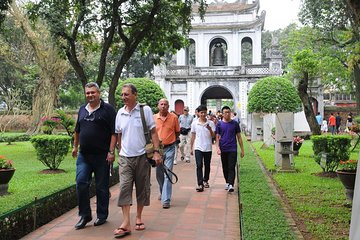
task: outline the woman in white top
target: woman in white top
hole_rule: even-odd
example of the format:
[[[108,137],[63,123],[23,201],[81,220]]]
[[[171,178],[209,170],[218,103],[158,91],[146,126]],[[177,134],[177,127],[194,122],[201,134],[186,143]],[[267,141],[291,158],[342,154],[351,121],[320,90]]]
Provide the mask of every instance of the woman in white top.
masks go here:
[[[197,121],[193,121],[191,128],[191,155],[194,155],[195,151],[196,170],[197,176],[197,184],[196,191],[200,192],[209,187],[209,183],[210,167],[212,151],[212,140],[215,136],[215,125],[213,121],[207,119],[207,110],[206,106],[200,105],[197,109],[199,113],[199,117]],[[204,174],[203,171],[203,164],[204,166]],[[193,147],[195,142],[195,148]]]

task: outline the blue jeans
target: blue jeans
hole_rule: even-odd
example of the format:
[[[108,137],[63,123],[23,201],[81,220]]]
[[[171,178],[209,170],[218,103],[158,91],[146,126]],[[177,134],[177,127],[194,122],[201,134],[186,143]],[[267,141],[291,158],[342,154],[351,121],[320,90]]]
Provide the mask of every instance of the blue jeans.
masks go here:
[[[158,167],[156,169],[156,176],[159,186],[161,195],[161,199],[162,203],[170,203],[171,199],[172,191],[172,184],[166,176],[164,172]],[[168,146],[164,150],[164,157],[163,155],[164,165],[167,167],[171,170],[173,169],[174,158],[175,154],[175,144]],[[171,174],[169,176],[173,177],[171,175]]]
[[[90,185],[92,177],[93,172],[95,176],[96,192],[96,205],[97,218],[103,219],[107,219],[108,215],[109,197],[109,176],[110,166],[106,160],[107,152],[106,153],[96,154],[87,154],[79,153],[76,164],[76,190],[78,199],[79,211],[79,216],[84,217],[91,217],[91,212],[89,190]]]
[[[195,150],[196,169],[197,179],[198,186],[203,185],[203,182],[207,182],[209,179],[210,172],[210,168],[212,152],[203,152],[199,150]],[[204,169],[204,175],[203,172],[203,165],[205,166]]]

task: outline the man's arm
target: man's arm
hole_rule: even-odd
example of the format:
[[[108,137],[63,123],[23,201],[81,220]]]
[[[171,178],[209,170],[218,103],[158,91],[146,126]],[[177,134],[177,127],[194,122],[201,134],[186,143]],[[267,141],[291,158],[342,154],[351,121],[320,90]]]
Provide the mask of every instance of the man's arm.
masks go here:
[[[72,157],[77,157],[78,152],[79,138],[79,134],[80,133],[76,132],[74,134],[74,140],[73,144]]]
[[[159,151],[160,141],[158,137],[158,135],[156,131],[156,127],[153,127],[151,130],[151,134],[152,142],[154,146],[155,152],[154,150],[153,160],[155,160],[156,164],[157,165],[161,164],[162,159]]]
[[[240,154],[241,158],[243,158],[245,153],[244,152],[244,148],[243,143],[240,132],[236,134],[238,142],[240,146],[241,152],[241,156]]]
[[[116,134],[112,134],[111,136],[111,140],[109,148],[109,151],[107,157],[108,164],[112,164],[114,162],[115,158],[115,147],[117,140],[117,136]]]
[[[196,133],[194,132],[192,133],[190,134],[192,134],[190,143],[191,149],[190,151],[191,155],[194,155],[193,151],[193,147],[196,135]]]
[[[216,143],[215,143],[217,147],[217,154],[220,155],[221,154],[220,145],[220,135],[218,134],[216,134]]]

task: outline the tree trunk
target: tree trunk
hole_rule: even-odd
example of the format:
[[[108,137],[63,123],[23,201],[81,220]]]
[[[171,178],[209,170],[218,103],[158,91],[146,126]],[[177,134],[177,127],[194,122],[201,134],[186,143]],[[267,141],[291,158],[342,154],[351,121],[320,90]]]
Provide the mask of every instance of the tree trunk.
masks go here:
[[[360,114],[360,67],[358,63],[357,65],[355,65],[353,70],[355,86],[356,92],[355,90],[356,103],[357,103],[356,107],[357,111],[357,115]]]
[[[304,73],[304,77],[300,80],[297,90],[298,88],[298,93],[303,104],[304,108],[304,112],[311,131],[313,135],[319,135],[321,134],[321,130],[316,120],[315,114],[307,91],[308,89],[308,81],[309,83],[308,73]]]
[[[54,103],[57,97],[58,86],[51,85],[51,82],[43,79],[41,79],[38,83],[35,89],[33,94],[32,111],[32,122],[30,127],[27,132],[27,133],[31,134],[39,131],[42,123],[41,118],[44,117],[51,117],[53,113],[54,107]]]
[[[61,59],[58,55],[58,51],[52,42],[49,32],[44,28],[40,28],[43,26],[36,28],[36,33],[32,28],[28,20],[20,10],[16,4],[16,0],[10,2],[11,13],[19,24],[25,35],[29,41],[34,51],[37,64],[41,67],[40,79],[33,93],[32,114],[32,122],[28,134],[37,133],[40,129],[41,121],[40,121],[43,116],[49,116],[53,113],[54,105],[57,99],[58,93],[58,89],[64,78],[64,76],[69,67],[65,60]]]

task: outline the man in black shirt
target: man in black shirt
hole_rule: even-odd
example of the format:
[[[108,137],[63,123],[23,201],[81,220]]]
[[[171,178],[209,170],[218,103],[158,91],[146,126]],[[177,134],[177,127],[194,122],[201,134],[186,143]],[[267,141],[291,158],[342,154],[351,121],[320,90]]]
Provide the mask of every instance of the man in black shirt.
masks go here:
[[[115,132],[115,121],[116,113],[113,107],[100,99],[100,89],[96,83],[88,83],[85,87],[85,93],[88,103],[80,107],[76,124],[74,138],[74,147],[72,151],[72,156],[77,158],[76,167],[76,188],[78,199],[80,221],[75,226],[76,230],[84,228],[86,224],[92,220],[90,204],[89,189],[93,172],[95,176],[97,205],[97,218],[94,223],[94,227],[104,224],[108,216],[109,196],[109,175],[110,167],[116,158],[114,152],[117,138]],[[80,143],[80,150],[77,149]]]

